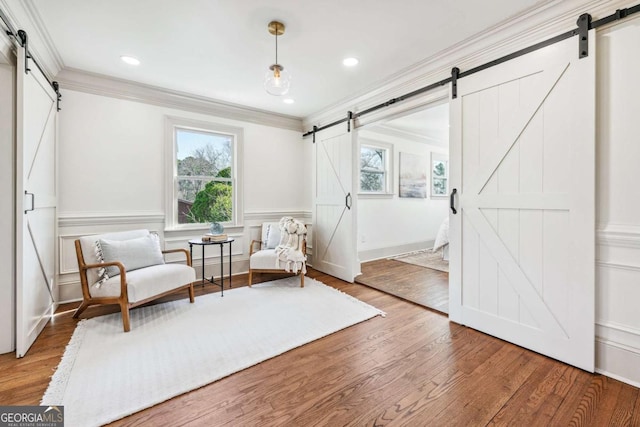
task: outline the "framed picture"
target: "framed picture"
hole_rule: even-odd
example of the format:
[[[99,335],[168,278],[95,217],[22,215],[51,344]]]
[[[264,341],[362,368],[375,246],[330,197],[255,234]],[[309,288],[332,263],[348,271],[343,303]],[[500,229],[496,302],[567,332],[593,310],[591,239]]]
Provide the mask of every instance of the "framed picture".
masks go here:
[[[432,197],[445,197],[449,194],[448,172],[449,174],[448,163],[448,158],[446,155],[435,153],[431,153],[431,193]]]
[[[428,163],[427,156],[423,156],[410,153],[400,153],[399,164],[399,197],[406,198],[427,198],[427,177]]]

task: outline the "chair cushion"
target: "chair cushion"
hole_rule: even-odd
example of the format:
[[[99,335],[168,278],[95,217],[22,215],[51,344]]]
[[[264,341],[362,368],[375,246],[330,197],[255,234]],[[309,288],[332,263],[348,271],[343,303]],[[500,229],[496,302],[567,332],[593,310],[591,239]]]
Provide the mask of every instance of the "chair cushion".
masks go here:
[[[164,260],[157,235],[149,234],[139,238],[124,240],[119,240],[99,239],[97,244],[99,245],[105,263],[109,262],[118,261],[123,264],[127,272],[154,265],[164,264]],[[116,266],[109,266],[105,268],[108,277],[113,277],[119,275],[121,270]]]
[[[265,249],[256,252],[250,256],[250,269],[279,269],[276,265],[277,256],[275,250],[276,249]]]
[[[132,271],[126,273],[128,298],[129,303],[141,301],[172,290],[195,281],[196,278],[195,271],[192,267],[181,264],[163,264],[143,268]],[[119,296],[121,291],[120,276],[108,278],[100,287],[92,286],[90,290],[92,297],[102,297]]]
[[[149,230],[143,229],[129,231],[86,236],[79,238],[84,260],[86,264],[94,264],[102,262],[98,258],[96,251],[96,243],[99,239],[116,240],[128,240],[143,237],[149,234]],[[100,277],[98,273],[98,269],[89,269],[87,272],[87,279],[89,284],[92,285],[99,281]]]
[[[275,249],[264,249],[256,252],[252,254],[249,260],[249,269],[266,270],[281,270],[285,271],[287,265],[286,261],[278,260],[278,264],[276,265],[277,256]],[[297,264],[299,269],[302,265],[300,261]]]
[[[262,249],[273,249],[280,243],[281,237],[281,232],[279,227],[279,223],[275,222],[271,222],[267,223],[263,223],[262,228]]]

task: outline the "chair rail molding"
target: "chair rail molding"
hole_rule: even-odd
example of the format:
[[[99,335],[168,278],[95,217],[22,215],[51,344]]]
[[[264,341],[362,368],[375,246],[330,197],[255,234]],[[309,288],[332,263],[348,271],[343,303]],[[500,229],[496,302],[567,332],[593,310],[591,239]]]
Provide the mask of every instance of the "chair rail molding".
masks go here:
[[[112,225],[146,224],[153,223],[164,223],[165,219],[165,212],[153,211],[147,212],[128,212],[108,213],[104,212],[74,213],[63,213],[58,215],[58,227],[62,228],[67,227],[74,227]]]
[[[259,221],[260,223],[265,222],[273,222],[278,221],[285,216],[290,216],[307,222],[311,222],[312,212],[309,210],[282,210],[278,211],[244,211],[244,220],[254,222]]]
[[[640,225],[603,223],[598,225],[596,232],[597,239],[597,243],[601,245],[634,248],[640,248]]]

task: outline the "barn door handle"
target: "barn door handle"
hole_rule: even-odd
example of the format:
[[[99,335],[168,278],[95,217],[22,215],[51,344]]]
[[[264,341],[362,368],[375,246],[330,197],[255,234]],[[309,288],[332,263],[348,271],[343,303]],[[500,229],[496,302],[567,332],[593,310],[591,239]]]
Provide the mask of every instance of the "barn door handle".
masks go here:
[[[454,215],[457,214],[457,211],[455,207],[455,196],[457,193],[457,189],[454,188],[451,192],[450,195],[450,208],[452,212]]]
[[[25,214],[30,211],[34,211],[35,209],[35,195],[32,193],[30,193],[25,190],[24,194],[26,195],[30,195],[31,197],[31,208],[24,211]]]
[[[351,210],[352,200],[352,198],[351,193],[348,193],[345,198],[345,205],[347,209]]]

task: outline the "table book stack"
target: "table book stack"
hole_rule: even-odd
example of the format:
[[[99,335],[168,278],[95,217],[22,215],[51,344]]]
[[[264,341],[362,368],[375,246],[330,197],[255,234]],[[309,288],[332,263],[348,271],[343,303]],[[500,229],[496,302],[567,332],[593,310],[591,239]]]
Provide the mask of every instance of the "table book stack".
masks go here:
[[[202,241],[205,242],[222,242],[227,240],[228,238],[227,234],[206,234],[202,236]]]

